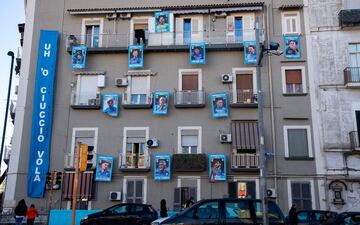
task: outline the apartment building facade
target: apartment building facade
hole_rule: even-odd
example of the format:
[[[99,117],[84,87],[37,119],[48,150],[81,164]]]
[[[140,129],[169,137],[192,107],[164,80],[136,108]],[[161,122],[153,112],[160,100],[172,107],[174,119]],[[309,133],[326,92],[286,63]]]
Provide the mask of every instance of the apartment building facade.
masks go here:
[[[310,33],[308,40],[312,50],[309,54],[309,67],[314,79],[315,89],[313,93],[315,107],[313,107],[316,130],[314,138],[320,140],[321,155],[324,160],[319,164],[319,175],[323,177],[327,203],[326,208],[337,211],[359,211],[359,173],[358,156],[359,140],[358,136],[359,124],[359,59],[359,12],[360,6],[359,2],[350,0],[340,1],[333,0],[324,2],[310,1]]]
[[[80,174],[78,197],[78,209],[102,209],[120,201],[149,203],[159,208],[161,199],[166,199],[168,207],[173,210],[182,210],[187,199],[193,197],[195,201],[207,198],[236,197],[259,197],[259,145],[256,67],[244,58],[244,45],[255,42],[254,22],[257,16],[260,22],[260,42],[266,49],[270,42],[280,43],[284,56],[264,55],[262,62],[261,75],[264,97],[265,143],[267,155],[268,187],[272,192],[272,196],[285,211],[295,201],[302,209],[323,208],[323,179],[318,179],[316,166],[318,153],[314,143],[310,94],[311,78],[308,70],[306,33],[310,27],[305,19],[309,14],[307,1],[296,0],[280,1],[245,0],[215,1],[109,1],[69,0],[53,1],[33,0],[27,2],[27,13],[22,69],[16,115],[13,151],[11,155],[4,206],[11,209],[19,199],[24,198],[42,208],[48,208],[49,191],[40,192],[40,198],[31,198],[25,195],[31,184],[29,165],[36,163],[38,158],[30,157],[32,122],[32,116],[36,101],[35,88],[38,57],[45,57],[39,43],[41,30],[50,30],[58,35],[56,67],[52,67],[55,74],[51,135],[49,139],[49,171],[62,171],[62,180],[59,190],[52,191],[52,199],[61,199],[51,203],[53,208],[70,209],[74,176],[75,155],[77,143],[85,144],[94,156],[93,167]],[[95,168],[103,157],[110,159],[107,165],[113,168],[107,183],[99,180]],[[86,62],[84,68],[72,68],[73,49],[86,46]],[[201,65],[192,63],[190,48],[194,43],[202,46],[203,60]],[[167,112],[164,116],[153,113],[164,95],[167,103]],[[222,107],[228,112],[217,118],[215,108],[218,95],[222,96]],[[131,67],[134,48],[142,57],[141,68]],[[157,179],[160,165],[159,157],[167,159],[161,165],[169,167],[164,175],[170,179]],[[110,117],[105,108],[110,99],[118,107]],[[161,15],[166,24],[159,33],[158,27]],[[222,171],[212,169],[217,160]],[[296,43],[296,49],[290,50],[290,42]],[[44,180],[44,174],[37,178]]]

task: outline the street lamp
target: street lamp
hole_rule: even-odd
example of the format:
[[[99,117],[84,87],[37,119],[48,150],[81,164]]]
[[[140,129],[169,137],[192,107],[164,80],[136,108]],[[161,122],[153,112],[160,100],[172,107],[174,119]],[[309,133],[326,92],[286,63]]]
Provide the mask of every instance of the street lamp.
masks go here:
[[[6,54],[9,56],[11,56],[11,64],[10,73],[8,90],[6,107],[5,114],[4,124],[3,131],[1,147],[0,156],[0,168],[1,170],[1,166],[3,158],[2,155],[3,157],[4,144],[6,131],[7,123],[8,112],[10,99],[11,87],[13,71],[14,61],[14,52],[10,51]]]

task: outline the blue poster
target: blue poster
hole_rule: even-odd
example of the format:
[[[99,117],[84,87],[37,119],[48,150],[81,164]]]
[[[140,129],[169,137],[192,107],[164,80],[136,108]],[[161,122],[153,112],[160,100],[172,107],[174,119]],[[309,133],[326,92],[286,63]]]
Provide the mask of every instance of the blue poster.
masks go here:
[[[112,117],[118,117],[119,115],[119,95],[117,94],[103,94],[102,99],[102,112]]]
[[[163,11],[165,12],[157,12],[154,14],[155,18],[155,32],[170,32],[170,14],[171,13]]]
[[[71,65],[72,63],[72,68],[77,69],[81,69],[85,68],[86,56],[87,51],[87,47],[85,46],[75,46],[73,47],[72,48],[72,55],[71,59],[72,59]]]
[[[225,118],[229,116],[228,107],[227,101],[228,97],[227,93],[214,93],[210,95],[211,100],[211,104],[212,114],[214,118]]]
[[[170,180],[170,170],[171,166],[170,161],[170,154],[155,154],[154,157],[154,180]]]
[[[226,156],[224,155],[209,155],[209,180],[210,182],[221,181],[226,181]]]
[[[284,36],[284,41],[285,51],[284,49],[285,54],[284,54],[286,58],[290,58],[295,59],[301,58],[300,40],[300,36]]]
[[[256,42],[254,41],[244,41],[244,63],[247,64],[255,64],[257,63],[256,52]]]
[[[112,177],[112,173],[113,161],[114,161],[112,156],[97,156],[96,165],[96,172],[95,181],[106,182],[111,182]]]
[[[131,68],[143,68],[143,52],[144,48],[143,45],[130,45],[128,49],[128,67]]]
[[[58,39],[58,31],[40,30],[40,34],[37,65],[36,72],[33,107],[32,122],[29,162],[27,196],[33,198],[43,198],[45,186],[46,177],[49,167],[50,146],[51,140],[52,119],[53,111],[54,77],[55,79],[57,57]]]
[[[153,114],[158,115],[166,115],[168,112],[169,101],[170,97],[170,93],[168,92],[154,92],[153,109]]]
[[[205,43],[191,43],[190,46],[190,64],[206,64],[206,54]]]

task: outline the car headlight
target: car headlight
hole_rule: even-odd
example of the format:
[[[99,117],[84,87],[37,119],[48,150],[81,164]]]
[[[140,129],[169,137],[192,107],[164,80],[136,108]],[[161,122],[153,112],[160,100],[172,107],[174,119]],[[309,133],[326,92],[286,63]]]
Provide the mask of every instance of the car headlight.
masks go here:
[[[88,216],[86,216],[81,219],[81,220],[85,220],[88,219]]]

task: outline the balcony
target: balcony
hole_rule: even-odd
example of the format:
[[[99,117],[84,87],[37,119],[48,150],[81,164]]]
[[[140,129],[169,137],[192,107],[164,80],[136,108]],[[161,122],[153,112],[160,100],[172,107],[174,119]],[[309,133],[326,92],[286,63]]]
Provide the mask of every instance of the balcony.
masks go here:
[[[205,92],[203,91],[175,91],[174,96],[174,106],[177,108],[201,108],[205,107],[206,103],[205,102]]]
[[[150,171],[151,167],[150,166],[151,164],[150,155],[130,153],[128,151],[127,153],[119,154],[119,170],[125,172],[138,172],[140,171],[145,172]]]
[[[101,108],[100,93],[88,93],[90,92],[80,93],[78,94],[73,92],[71,98],[71,108],[76,109],[99,109]]]
[[[360,151],[359,135],[359,132],[357,131],[352,131],[349,133],[350,141],[350,146],[352,151]]]
[[[360,67],[348,67],[344,69],[344,83],[346,87],[351,88],[360,88]]]
[[[172,170],[176,172],[199,172],[206,171],[207,165],[207,159],[206,154],[173,154],[172,161]]]
[[[232,154],[231,159],[231,170],[234,171],[258,171],[260,168],[259,159],[259,155],[255,154],[248,153],[244,154]]]
[[[85,35],[67,34],[65,39],[66,43],[66,47],[69,52],[71,52],[71,47],[75,45],[86,45],[88,48],[88,52],[96,52],[100,53],[105,52],[128,52],[128,45],[141,44],[145,44],[145,49],[148,51],[154,50],[155,51],[188,51],[189,49],[188,45],[192,42],[205,42],[207,45],[207,49],[223,50],[231,48],[237,51],[243,46],[243,35],[242,37],[243,30],[238,32],[234,30],[233,35],[229,35],[229,32],[225,31],[202,31],[194,32],[189,36],[183,33],[175,32],[170,32],[158,33],[146,31],[141,37],[136,37],[134,33],[105,34],[101,34],[94,36]],[[248,36],[254,32],[253,30],[249,31],[245,31]],[[261,33],[261,43],[264,39],[264,35]],[[88,40],[99,40],[96,42]],[[235,37],[235,33],[240,34]]]
[[[152,108],[152,94],[133,94],[123,93],[122,98],[122,102],[123,108],[128,109],[147,109]]]
[[[257,97],[257,93],[252,89],[239,89],[234,93],[230,93],[230,106],[234,108],[257,108],[258,106]]]
[[[360,1],[356,0],[344,0],[343,3],[343,8],[344,9],[340,10],[339,15],[340,26],[343,27],[348,27],[359,26],[360,24]]]

